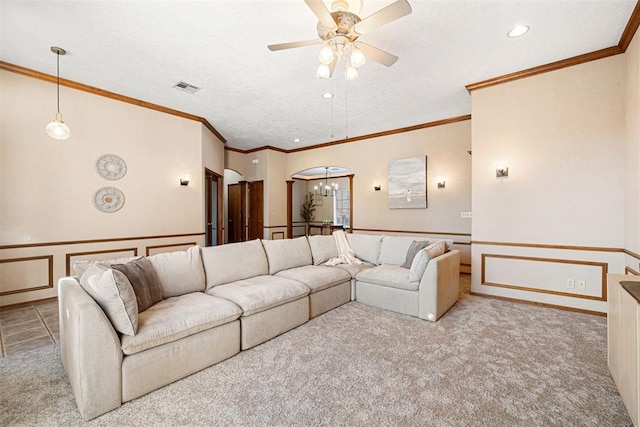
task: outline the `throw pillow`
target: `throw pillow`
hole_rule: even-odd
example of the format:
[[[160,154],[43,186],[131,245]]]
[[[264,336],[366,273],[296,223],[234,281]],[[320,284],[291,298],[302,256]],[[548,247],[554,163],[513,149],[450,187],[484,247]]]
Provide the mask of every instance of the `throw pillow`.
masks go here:
[[[124,264],[132,261],[141,258],[140,256],[136,256],[132,257],[128,257],[111,259],[103,260],[78,260],[74,261],[72,265],[77,277],[80,278],[89,267],[93,265],[99,264],[108,268],[113,264]]]
[[[156,303],[162,300],[162,288],[160,280],[150,261],[146,258],[142,258],[125,264],[113,264],[112,268],[121,272],[125,275],[130,282],[135,292],[139,313],[144,311]]]
[[[430,244],[428,240],[422,241],[417,241],[413,240],[407,252],[404,264],[401,266],[404,268],[410,269],[413,261],[415,257],[418,252],[426,247]]]
[[[441,255],[445,253],[446,248],[446,244],[443,240],[439,242],[434,243],[419,251],[416,255],[411,265],[409,277],[411,282],[420,282],[426,270],[429,260]]]
[[[100,264],[95,264],[87,268],[80,280],[80,284],[85,291],[92,297],[101,308],[116,330],[122,334],[134,336],[137,331],[138,325],[138,307],[135,293],[130,282],[125,275],[121,272]]]

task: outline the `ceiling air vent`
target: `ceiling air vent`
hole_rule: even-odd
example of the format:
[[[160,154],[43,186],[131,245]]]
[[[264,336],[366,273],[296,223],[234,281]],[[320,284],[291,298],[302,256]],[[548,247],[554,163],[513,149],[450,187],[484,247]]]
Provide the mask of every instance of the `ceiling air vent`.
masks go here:
[[[200,88],[187,83],[183,81],[179,82],[173,86],[175,88],[186,92],[192,94],[200,90]]]

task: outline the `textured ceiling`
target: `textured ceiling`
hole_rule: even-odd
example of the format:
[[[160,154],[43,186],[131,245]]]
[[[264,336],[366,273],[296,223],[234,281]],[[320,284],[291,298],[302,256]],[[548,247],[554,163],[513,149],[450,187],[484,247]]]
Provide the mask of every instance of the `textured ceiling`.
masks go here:
[[[227,146],[245,150],[266,145],[292,149],[470,114],[471,102],[464,85],[617,45],[637,0],[409,0],[413,13],[363,36],[361,40],[400,57],[390,69],[369,60],[359,71],[359,79],[345,83],[340,64],[331,80],[316,79],[319,45],[271,53],[266,45],[315,38],[317,19],[302,0],[210,1],[59,1],[1,0],[0,57],[2,61],[55,75],[55,60],[48,47],[55,45],[65,48],[69,54],[61,59],[61,77],[205,118],[227,139]],[[531,25],[531,31],[521,38],[507,39],[506,32],[519,22]],[[393,1],[365,1],[360,17],[366,17]],[[171,88],[180,80],[202,88],[194,95]],[[334,99],[321,98],[323,92],[334,92]]]

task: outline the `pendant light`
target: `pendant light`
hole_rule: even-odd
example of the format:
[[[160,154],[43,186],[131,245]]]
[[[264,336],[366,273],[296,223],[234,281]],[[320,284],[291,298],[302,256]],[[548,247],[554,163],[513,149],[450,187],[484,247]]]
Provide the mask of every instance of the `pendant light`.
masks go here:
[[[62,115],[60,112],[60,96],[59,92],[60,84],[59,61],[60,55],[65,55],[66,51],[61,48],[52,46],[51,51],[56,54],[57,62],[57,113],[54,120],[46,126],[46,133],[52,138],[58,140],[65,140],[69,137],[71,132],[69,127],[64,123]]]

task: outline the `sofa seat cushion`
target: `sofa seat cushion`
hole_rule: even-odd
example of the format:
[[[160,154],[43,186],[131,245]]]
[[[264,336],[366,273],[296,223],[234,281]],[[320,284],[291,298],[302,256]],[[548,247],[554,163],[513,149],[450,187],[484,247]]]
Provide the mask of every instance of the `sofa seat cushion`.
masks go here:
[[[298,299],[304,297],[309,294],[309,288],[302,283],[281,277],[263,275],[241,280],[223,285],[217,286],[207,291],[208,294],[224,298],[234,303],[240,307],[243,312],[242,316],[248,316]]]
[[[349,273],[342,269],[333,268],[335,267],[310,265],[281,271],[275,277],[282,277],[298,281],[302,283],[310,289],[310,294],[342,283],[351,281],[351,277]]]
[[[409,277],[409,269],[394,265],[383,264],[372,268],[366,269],[356,275],[356,280],[369,283],[406,290],[417,291],[419,287],[419,282],[410,282]]]
[[[364,263],[360,264],[338,264],[333,267],[335,268],[339,268],[347,272],[351,275],[351,278],[356,278],[357,274],[366,269],[375,267],[375,265],[370,263]]]
[[[135,354],[147,349],[178,340],[182,338],[232,321],[240,317],[242,311],[238,306],[227,300],[199,292],[187,294],[162,300],[140,314],[138,320],[138,332],[133,336],[122,335],[121,340],[122,352],[127,355]]]

